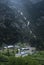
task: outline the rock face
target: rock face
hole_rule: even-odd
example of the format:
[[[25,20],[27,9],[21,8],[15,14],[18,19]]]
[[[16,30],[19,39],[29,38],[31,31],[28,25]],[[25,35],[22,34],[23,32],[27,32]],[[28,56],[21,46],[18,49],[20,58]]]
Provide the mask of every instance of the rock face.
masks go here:
[[[18,0],[20,1],[16,0],[15,1],[13,0],[3,0],[5,1],[1,0],[0,1],[0,40],[1,44],[4,43],[10,44],[14,44],[16,42],[23,42],[21,43],[26,42],[30,43],[30,41],[32,45],[37,46],[38,46],[38,44],[42,46],[43,48],[44,45],[43,44],[39,44],[39,43],[43,43],[44,41],[44,0],[39,0],[41,1],[37,0],[37,3],[36,0],[35,1],[33,0],[33,3],[32,0],[31,1],[29,0],[24,0],[26,1],[22,0]]]
[[[22,15],[21,17],[21,13],[17,13],[19,12],[15,9],[12,9],[8,6],[6,4],[0,3],[0,42],[2,43],[13,44],[21,39],[19,38],[21,37],[24,30],[25,29],[27,28],[25,28],[26,24],[25,20],[24,20]],[[13,10],[14,10],[14,11],[13,12]]]

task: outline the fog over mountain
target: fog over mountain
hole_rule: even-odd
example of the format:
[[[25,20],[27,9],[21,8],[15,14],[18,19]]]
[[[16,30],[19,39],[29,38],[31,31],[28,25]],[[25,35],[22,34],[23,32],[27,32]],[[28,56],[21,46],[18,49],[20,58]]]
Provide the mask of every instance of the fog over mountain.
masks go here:
[[[22,42],[28,43],[39,48],[44,48],[44,0],[0,0],[0,44],[6,43],[7,44],[16,44],[14,43],[19,42],[24,43]]]

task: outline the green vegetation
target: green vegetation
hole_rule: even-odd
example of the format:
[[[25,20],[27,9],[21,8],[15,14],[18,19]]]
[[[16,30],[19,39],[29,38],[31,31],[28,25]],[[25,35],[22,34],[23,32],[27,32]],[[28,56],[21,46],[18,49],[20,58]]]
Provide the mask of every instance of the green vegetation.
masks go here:
[[[7,6],[6,4],[2,4],[0,0],[0,15],[1,13],[0,18],[0,45],[1,49],[4,45],[5,47],[5,43],[7,45],[11,45],[12,44],[13,45],[19,42],[24,43],[30,44],[31,46],[35,46],[37,49],[42,50],[44,49],[44,0],[41,1],[35,4],[33,4],[29,1],[28,3],[28,0],[23,1],[25,0],[22,1],[26,3],[26,5],[25,3],[26,9],[27,10],[21,9],[25,11],[24,14],[28,12],[28,14],[26,16],[24,15],[25,16],[27,20],[23,20],[25,19],[20,15],[21,11],[19,14],[18,11],[19,10],[14,9],[9,7],[7,3]],[[28,27],[27,24],[28,20],[30,24],[31,23]],[[3,1],[5,2],[6,0]],[[23,11],[21,12],[23,13]],[[29,20],[28,18],[29,16]]]
[[[23,57],[17,57],[9,55],[10,56],[6,55],[3,55],[5,54],[0,53],[0,65],[44,65],[44,51],[41,51],[36,54],[30,55]]]

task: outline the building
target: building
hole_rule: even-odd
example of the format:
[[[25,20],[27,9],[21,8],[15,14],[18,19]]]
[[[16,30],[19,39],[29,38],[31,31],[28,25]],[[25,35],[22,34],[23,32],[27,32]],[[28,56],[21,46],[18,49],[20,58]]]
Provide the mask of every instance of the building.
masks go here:
[[[24,48],[19,48],[18,50],[18,54],[17,52],[16,57],[21,56],[27,56],[29,53],[31,55],[35,53],[36,52],[36,48],[34,47],[28,47]]]

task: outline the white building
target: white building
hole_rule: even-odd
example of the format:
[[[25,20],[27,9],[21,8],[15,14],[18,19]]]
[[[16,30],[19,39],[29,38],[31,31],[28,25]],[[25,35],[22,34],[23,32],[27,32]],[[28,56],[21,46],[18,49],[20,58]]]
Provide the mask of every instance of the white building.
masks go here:
[[[36,52],[36,48],[35,47],[27,46],[24,48],[19,47],[21,46],[15,45],[16,46],[11,45],[3,48],[6,48],[11,49],[15,47],[17,50],[18,48],[18,53],[15,54],[16,57],[23,56],[27,56],[29,53],[31,55],[35,53]]]
[[[18,49],[18,54],[17,52],[16,57],[21,56],[27,56],[29,53],[31,55],[35,53],[36,49],[35,47],[28,47],[24,48]]]

